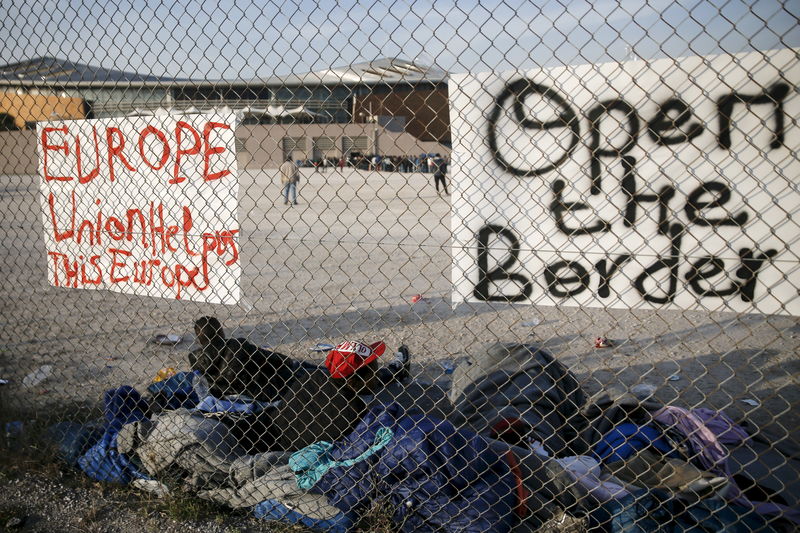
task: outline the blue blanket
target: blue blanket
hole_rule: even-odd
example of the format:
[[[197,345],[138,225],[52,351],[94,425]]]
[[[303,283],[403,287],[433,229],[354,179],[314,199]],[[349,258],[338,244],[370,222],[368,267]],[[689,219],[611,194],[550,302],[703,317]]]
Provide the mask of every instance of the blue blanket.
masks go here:
[[[649,426],[638,426],[632,423],[622,423],[604,435],[600,442],[595,445],[593,452],[600,462],[607,464],[627,459],[636,452],[652,446],[661,452],[674,457],[676,453],[670,444],[663,438],[658,430]]]
[[[374,502],[387,501],[394,506],[394,521],[401,525],[404,532],[442,531],[447,532],[480,533],[489,531],[499,533],[510,531],[516,520],[513,510],[516,505],[515,480],[506,460],[490,449],[485,439],[467,430],[457,430],[451,423],[422,415],[406,415],[398,404],[373,407],[353,432],[344,439],[335,443],[329,453],[333,461],[343,461],[361,456],[375,443],[376,435],[381,428],[389,428],[394,434],[384,447],[366,459],[351,466],[333,468],[323,475],[311,491],[328,496],[329,502],[347,514],[365,510]]]

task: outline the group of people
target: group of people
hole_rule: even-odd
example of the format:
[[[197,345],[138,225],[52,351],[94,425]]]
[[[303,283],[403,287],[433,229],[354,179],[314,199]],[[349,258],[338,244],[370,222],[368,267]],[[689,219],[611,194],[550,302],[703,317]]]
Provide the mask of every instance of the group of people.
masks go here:
[[[446,159],[439,153],[433,154],[421,154],[417,156],[383,156],[375,154],[368,156],[364,156],[363,160],[354,166],[371,170],[409,173],[413,172],[430,173],[435,173],[439,165],[446,163]]]
[[[449,195],[446,176],[448,171],[448,159],[437,153],[435,154],[424,154],[420,156],[381,156],[377,155],[367,156],[360,156],[352,162],[352,167],[380,171],[432,173],[437,194]],[[300,166],[290,155],[279,167],[284,205],[298,205],[297,192],[300,177]],[[323,173],[331,163],[328,159],[317,161],[308,161],[318,172],[322,168]],[[342,158],[337,165],[340,170],[346,165],[346,160]]]

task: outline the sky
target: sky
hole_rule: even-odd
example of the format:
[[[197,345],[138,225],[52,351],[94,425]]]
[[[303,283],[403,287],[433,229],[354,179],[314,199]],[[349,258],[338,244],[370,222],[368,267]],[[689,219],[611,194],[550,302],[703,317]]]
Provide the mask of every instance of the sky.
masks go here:
[[[391,0],[367,2],[344,2],[293,0],[178,0],[172,1],[108,0],[28,0],[24,2],[2,2],[0,65],[46,55],[106,67],[148,74],[205,79],[246,79],[305,72],[385,57],[399,57],[457,72],[482,72],[633,59],[738,52],[800,46],[800,0],[713,0],[479,1],[439,1]]]

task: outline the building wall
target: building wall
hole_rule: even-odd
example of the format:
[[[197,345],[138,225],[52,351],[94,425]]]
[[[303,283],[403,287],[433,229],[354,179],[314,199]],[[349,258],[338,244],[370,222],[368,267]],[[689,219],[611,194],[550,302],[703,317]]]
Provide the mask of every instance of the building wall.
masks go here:
[[[36,94],[17,94],[13,92],[0,92],[0,113],[5,113],[12,116],[18,129],[24,129],[26,122],[31,122],[58,119],[78,119],[85,118],[84,103],[83,99],[56,95]]]
[[[38,171],[38,160],[36,136],[36,130],[24,130],[22,131],[12,131],[0,132],[0,174],[6,175],[11,174],[36,174]]]
[[[69,96],[83,99],[91,110],[94,118],[103,118],[127,115],[139,108],[155,109],[159,107],[169,107],[169,101],[168,90],[150,87],[134,88],[122,87],[113,88],[91,87],[84,87],[77,89],[66,89],[65,93]]]
[[[300,124],[296,125],[263,125],[239,126],[236,131],[239,168],[277,168],[284,159],[283,144],[283,137],[305,138],[305,149],[291,154],[296,159],[314,159],[313,142],[314,137],[326,136],[333,139],[333,147],[324,153],[325,157],[337,158],[342,157],[343,137],[367,137],[367,153],[371,153],[373,140],[377,131],[378,148],[380,155],[393,156],[409,156],[427,153],[440,153],[447,156],[450,152],[449,148],[438,143],[421,141],[412,135],[404,132],[390,132],[380,127],[375,128],[370,124]],[[0,132],[0,174],[36,174],[38,170],[36,133],[32,130]]]
[[[288,137],[296,139],[301,138],[305,140],[303,149],[297,149],[292,152],[292,158],[303,160],[316,158],[319,154],[315,154],[313,138],[325,136],[333,139],[333,148],[325,152],[324,157],[340,158],[343,154],[343,137],[366,137],[366,148],[357,151],[369,154],[374,152],[375,139],[377,138],[377,153],[384,156],[409,156],[430,153],[450,154],[449,148],[437,142],[422,141],[407,132],[390,132],[380,126],[376,127],[372,124],[296,124],[294,125],[250,125],[237,128],[237,138],[242,139],[249,158],[248,168],[275,168],[285,159],[283,139]]]
[[[377,91],[355,97],[354,108],[354,122],[366,122],[371,111],[373,116],[391,116],[406,117],[406,131],[423,141],[450,143],[450,132],[448,98],[448,91],[446,86],[427,89],[421,87],[407,88],[395,87],[385,92]]]

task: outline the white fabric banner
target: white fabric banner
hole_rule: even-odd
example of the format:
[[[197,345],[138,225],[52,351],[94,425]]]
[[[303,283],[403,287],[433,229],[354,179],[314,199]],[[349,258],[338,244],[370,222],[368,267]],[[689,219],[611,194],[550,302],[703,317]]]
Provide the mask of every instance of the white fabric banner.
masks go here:
[[[561,67],[515,72],[453,75],[450,80],[450,108],[453,137],[453,301],[511,301],[531,304],[599,307],[691,309],[800,315],[800,176],[798,119],[800,112],[798,49]]]
[[[194,114],[119,118],[42,123],[37,126],[45,246],[49,281],[52,286],[91,289],[103,289],[146,296],[231,304],[239,301],[241,271],[239,250],[238,197],[238,175],[234,139],[235,115]]]

